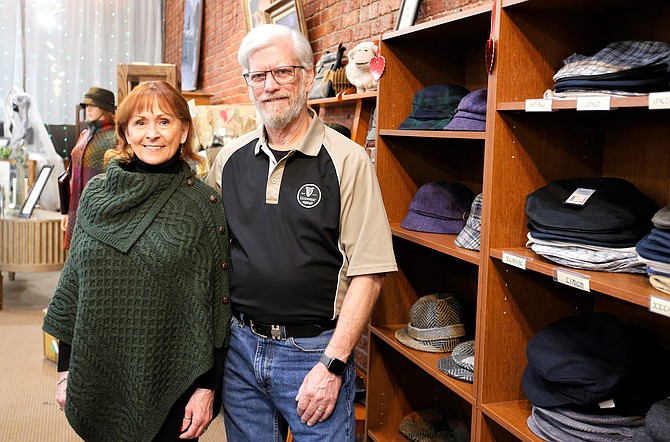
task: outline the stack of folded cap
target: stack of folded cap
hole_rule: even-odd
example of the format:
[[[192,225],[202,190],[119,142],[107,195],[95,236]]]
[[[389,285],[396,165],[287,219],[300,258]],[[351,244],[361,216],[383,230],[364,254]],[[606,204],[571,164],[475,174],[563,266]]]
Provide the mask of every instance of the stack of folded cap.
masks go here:
[[[440,370],[449,376],[466,382],[473,383],[474,375],[474,355],[475,353],[474,340],[469,340],[457,345],[453,350],[450,356],[447,356],[438,360],[437,365]]]
[[[414,196],[408,213],[401,222],[401,227],[411,230],[425,232],[447,234],[459,234],[465,227],[471,205],[475,197],[474,193],[465,185],[458,183],[453,183],[440,181],[427,183],[421,186]]]
[[[461,338],[466,334],[465,327],[462,321],[463,314],[461,306],[456,297],[451,294],[439,293],[421,297],[413,304],[410,310],[410,323],[404,328],[396,331],[395,336],[403,344],[414,349],[429,352],[450,352],[461,342]]]
[[[441,130],[450,122],[455,111],[461,99],[469,93],[467,89],[459,85],[447,84],[433,84],[416,92],[412,103],[413,107],[409,117],[404,120],[398,129],[417,130]]]
[[[612,441],[633,440],[633,434],[644,424],[645,420],[643,416],[623,416],[619,415],[586,413],[562,407],[547,409],[533,406],[531,414],[527,421],[528,427],[538,436],[547,441],[558,442],[585,441],[598,441],[603,442]]]
[[[480,192],[475,198],[471,206],[469,215],[465,225],[461,232],[458,235],[454,242],[457,246],[472,250],[480,251],[481,235],[482,198],[482,194]]]
[[[649,276],[650,283],[657,289],[665,293],[670,294],[670,205],[663,208],[654,215],[652,219],[653,227],[650,233],[640,240],[636,246],[636,250],[639,256],[639,260],[646,265],[646,270]]]
[[[538,408],[569,407],[584,413],[602,414],[604,410],[609,414],[626,416],[644,415],[653,403],[670,395],[670,379],[667,375],[670,365],[670,354],[650,336],[628,326],[613,316],[605,313],[593,312],[570,317],[549,324],[532,337],[526,348],[528,364],[522,376],[522,389],[528,400]]]
[[[400,420],[399,427],[400,433],[406,438],[411,441],[418,442],[469,442],[471,437],[470,432],[470,425],[466,417],[458,413],[445,411],[435,407],[411,412]]]
[[[656,210],[656,204],[632,184],[624,179],[605,177],[594,177],[559,180],[551,183],[527,195],[525,211],[528,218],[529,238],[527,245],[540,255],[550,260],[569,267],[599,271],[644,273],[644,266],[638,261],[634,246],[652,229],[651,218]]]
[[[638,429],[635,433],[633,438],[633,442],[665,442],[670,441],[670,399],[664,399],[652,405],[645,418],[644,426]]]
[[[593,94],[640,95],[652,92],[666,91],[670,90],[670,44],[657,41],[643,41],[625,40],[611,43],[594,55],[588,56],[575,53],[563,61],[564,65],[554,76],[553,96],[563,98]]]
[[[445,130],[468,131],[486,131],[487,88],[482,88],[474,91],[462,98],[451,121],[444,128]]]

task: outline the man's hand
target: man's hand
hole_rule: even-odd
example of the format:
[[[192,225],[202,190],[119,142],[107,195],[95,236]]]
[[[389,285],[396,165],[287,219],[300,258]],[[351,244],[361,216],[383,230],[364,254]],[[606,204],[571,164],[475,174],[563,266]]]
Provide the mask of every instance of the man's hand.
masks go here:
[[[323,422],[331,415],[337,402],[340,389],[342,382],[342,378],[330,372],[322,363],[318,363],[305,377],[296,397],[297,405],[297,413],[301,418],[301,422],[306,424],[312,426],[318,422]]]

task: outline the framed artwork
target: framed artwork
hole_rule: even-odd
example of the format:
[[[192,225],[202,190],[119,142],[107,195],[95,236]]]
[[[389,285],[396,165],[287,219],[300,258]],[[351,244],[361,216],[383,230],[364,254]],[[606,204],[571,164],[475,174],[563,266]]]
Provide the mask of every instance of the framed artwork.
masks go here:
[[[397,19],[395,29],[398,30],[406,28],[412,26],[415,22],[420,0],[402,0]]]
[[[242,0],[243,4],[243,8],[245,13],[245,18],[247,27],[247,31],[249,31],[260,24],[266,23],[264,10],[272,4],[272,0]]]
[[[20,218],[30,218],[39,199],[46,185],[50,175],[54,167],[53,165],[44,165],[41,170],[29,192],[25,201],[18,215]]]
[[[270,6],[265,9],[265,19],[267,23],[272,23],[284,25],[294,29],[298,30],[307,36],[308,35],[305,17],[301,0],[275,0]]]
[[[193,91],[197,89],[198,70],[200,58],[200,49],[202,17],[202,0],[186,0],[185,5],[182,51],[181,74],[181,87],[182,91]]]

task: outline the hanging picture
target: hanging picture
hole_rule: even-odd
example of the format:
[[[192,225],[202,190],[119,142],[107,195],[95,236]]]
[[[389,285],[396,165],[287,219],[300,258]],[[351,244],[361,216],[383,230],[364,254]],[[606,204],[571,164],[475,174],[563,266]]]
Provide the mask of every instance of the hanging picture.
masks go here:
[[[409,27],[413,25],[416,19],[417,14],[420,0],[402,0],[397,19],[395,29],[398,30],[403,29]]]
[[[265,9],[265,18],[267,23],[281,24],[300,31],[308,37],[307,27],[301,0],[275,0],[270,6]]]
[[[197,89],[197,82],[200,53],[201,28],[202,20],[202,0],[185,0],[185,6],[181,71],[181,87],[182,91],[193,91]]]
[[[243,8],[245,12],[245,16],[247,28],[247,31],[249,31],[260,24],[266,23],[264,10],[269,7],[272,2],[271,0],[242,0],[243,4]]]

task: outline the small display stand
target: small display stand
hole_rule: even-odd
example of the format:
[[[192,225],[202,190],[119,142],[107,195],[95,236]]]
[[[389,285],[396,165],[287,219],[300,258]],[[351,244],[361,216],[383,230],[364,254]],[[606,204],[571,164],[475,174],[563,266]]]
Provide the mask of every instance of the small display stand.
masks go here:
[[[2,309],[3,288],[3,279],[2,272],[8,272],[10,281],[14,279],[14,272],[44,272],[61,270],[66,258],[66,252],[63,247],[64,232],[60,229],[61,216],[59,212],[55,212],[35,209],[30,218],[23,218],[19,216],[19,210],[5,210],[4,217],[0,219],[0,309]]]

